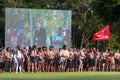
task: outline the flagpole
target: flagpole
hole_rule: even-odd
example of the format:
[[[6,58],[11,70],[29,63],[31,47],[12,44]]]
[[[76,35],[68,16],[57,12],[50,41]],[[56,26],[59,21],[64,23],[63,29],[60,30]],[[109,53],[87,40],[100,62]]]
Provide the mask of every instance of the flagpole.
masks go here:
[[[110,28],[109,30],[110,26],[108,25],[106,26],[100,30],[98,32],[94,33],[93,37],[93,41],[98,41],[97,44],[98,49],[100,44],[99,42],[101,39],[101,41],[104,40],[109,40],[108,46],[110,49]]]
[[[98,50],[99,48],[99,39],[97,44]]]
[[[32,21],[32,11],[33,10],[29,9],[30,15],[30,46],[34,45],[33,44],[33,34]]]
[[[109,50],[110,48],[110,38],[109,40]],[[109,26],[109,33],[110,31],[110,24]],[[110,37],[110,32],[109,34],[109,39]]]
[[[109,50],[110,48],[110,39],[109,41]]]

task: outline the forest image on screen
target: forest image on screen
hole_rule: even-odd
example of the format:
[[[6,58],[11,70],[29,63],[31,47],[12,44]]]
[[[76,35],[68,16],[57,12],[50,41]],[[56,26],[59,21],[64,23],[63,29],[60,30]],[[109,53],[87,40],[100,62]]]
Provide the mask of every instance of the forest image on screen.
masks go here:
[[[27,47],[35,45],[38,45],[39,47],[46,46],[48,49],[50,45],[54,46],[57,49],[61,48],[64,45],[62,44],[66,44],[69,47],[71,47],[71,11],[69,10],[57,10],[39,9],[34,9],[16,8],[6,8],[6,12],[5,17],[6,18],[5,25],[5,47],[17,48],[15,47],[18,45],[22,47]]]

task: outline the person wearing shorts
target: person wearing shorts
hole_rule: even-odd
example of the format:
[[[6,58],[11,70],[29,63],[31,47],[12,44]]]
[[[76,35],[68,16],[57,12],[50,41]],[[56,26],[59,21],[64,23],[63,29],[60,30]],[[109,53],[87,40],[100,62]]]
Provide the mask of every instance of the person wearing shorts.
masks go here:
[[[53,65],[54,71],[54,72],[57,71],[59,72],[60,70],[60,57],[59,53],[56,53],[54,57]]]
[[[18,70],[21,74],[22,72],[22,63],[24,62],[24,58],[23,54],[18,46],[17,50],[18,48],[16,56],[16,73],[18,73]]]
[[[63,45],[63,48],[60,52],[60,60],[61,68],[62,72],[64,72],[66,68],[67,62],[68,56],[69,58],[69,53],[67,49],[67,46],[65,45]]]
[[[120,60],[120,54],[118,49],[114,55],[115,61],[115,68],[117,72],[119,70]]]
[[[52,46],[50,46],[48,54],[48,71],[53,71],[51,72],[55,71],[53,69],[53,65],[55,53],[54,47]]]
[[[44,72],[44,51],[43,53],[42,48],[38,48],[38,71],[40,72]]]
[[[89,53],[90,60],[89,58],[89,71],[94,71],[95,69],[95,63],[94,54],[91,50]]]
[[[3,51],[4,57],[5,55],[4,60],[4,65],[5,63],[4,68],[4,70],[7,71],[11,72],[11,70],[12,64],[11,66],[12,62],[12,59],[10,53],[10,48],[8,47],[7,46],[6,50]]]
[[[4,66],[4,56],[1,48],[0,51],[0,72],[3,72]]]
[[[33,71],[37,72],[37,65],[38,61],[37,54],[37,50],[35,46],[33,46],[32,50],[31,48],[31,53],[30,60],[32,68],[32,72],[35,72]]]
[[[83,48],[80,50],[80,54],[81,64],[82,62],[81,67],[81,71],[83,71],[83,67],[85,66],[85,62],[86,54],[85,56],[86,50],[87,49]]]
[[[68,71],[72,72],[73,70],[73,61],[74,57],[73,50],[72,48],[69,48],[69,56],[67,60],[67,61],[66,71],[70,72]]]

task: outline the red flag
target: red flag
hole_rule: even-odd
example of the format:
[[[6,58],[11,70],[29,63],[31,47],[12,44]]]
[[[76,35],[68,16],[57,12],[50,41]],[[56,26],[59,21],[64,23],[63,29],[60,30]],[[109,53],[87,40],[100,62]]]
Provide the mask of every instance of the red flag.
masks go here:
[[[108,25],[106,26],[100,30],[98,32],[94,33],[93,37],[93,41],[97,41],[106,40],[110,40],[110,25]]]

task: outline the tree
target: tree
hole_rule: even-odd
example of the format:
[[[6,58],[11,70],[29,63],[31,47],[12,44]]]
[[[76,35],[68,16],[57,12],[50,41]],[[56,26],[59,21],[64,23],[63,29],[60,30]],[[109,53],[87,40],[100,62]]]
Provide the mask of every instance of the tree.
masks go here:
[[[118,21],[119,19],[120,21],[120,8],[119,10],[120,4],[118,4],[118,1],[120,0],[92,0],[91,4],[92,6],[93,11],[94,9],[95,14],[98,14],[104,21],[109,23]]]
[[[111,44],[111,48],[115,49],[113,48],[119,48],[120,46],[119,42],[120,38],[119,34],[120,35],[119,31],[120,33],[120,27],[119,29],[120,21],[120,8],[119,10],[120,5],[120,1],[118,0],[92,0],[91,5],[92,5],[92,9],[93,9],[95,15],[98,15],[99,19],[100,17],[104,23],[105,24],[110,24],[111,38],[110,40]]]
[[[72,12],[72,43],[74,47],[78,47],[79,48],[84,47],[82,46],[89,47],[94,46],[94,43],[90,40],[92,40],[92,34],[97,31],[101,29],[101,28],[109,23],[112,27],[111,28],[111,36],[115,38],[111,38],[111,41],[115,41],[114,45],[113,43],[112,45],[113,49],[117,44],[117,47],[120,47],[119,43],[120,37],[119,38],[120,32],[120,28],[118,28],[120,24],[120,11],[119,9],[120,5],[120,1],[118,0],[0,0],[2,7],[2,16],[0,16],[0,21],[2,29],[0,29],[2,31],[0,35],[0,37],[3,37],[4,35],[5,11],[5,7],[21,8],[25,8],[48,9],[56,9],[71,10]],[[117,31],[116,29],[117,27]],[[108,45],[107,43],[106,45]]]
[[[94,25],[98,24],[99,20],[95,20],[97,19],[97,15],[96,17],[92,12],[90,2],[91,4],[91,0],[73,0],[75,1],[71,0],[28,0],[30,1],[26,0],[5,0],[4,5],[7,7],[14,7],[14,8],[18,7],[31,8],[35,8],[50,9],[57,9],[72,10],[72,17],[73,15],[72,22],[73,27],[72,31],[73,29],[72,34],[73,32],[72,37],[73,35],[72,40],[74,41],[72,41],[75,47],[83,47],[83,45],[86,46],[90,45],[89,43],[92,41],[90,40],[93,32],[94,32],[95,27],[97,27]],[[98,22],[92,22],[92,20],[96,21]],[[34,2],[34,6],[33,4]]]
[[[4,19],[5,15],[4,12],[5,14],[4,5],[4,0],[0,0],[0,47],[3,47],[3,44],[1,43],[4,43],[4,34],[5,28],[4,30],[5,26],[4,28],[5,21],[4,23],[5,19],[5,17]]]

